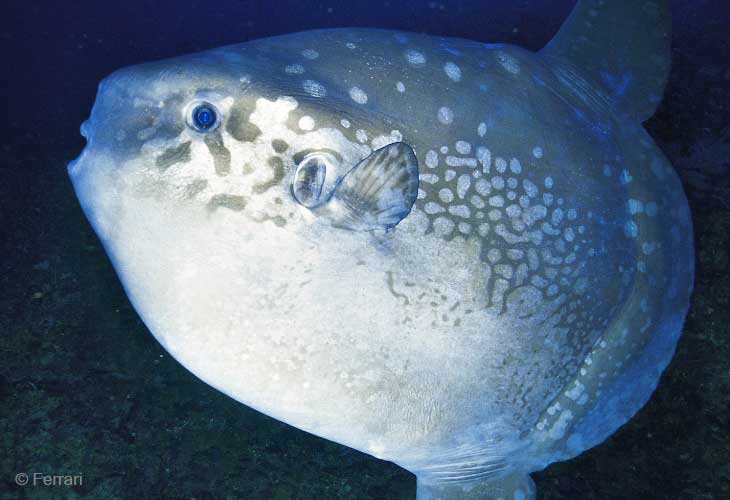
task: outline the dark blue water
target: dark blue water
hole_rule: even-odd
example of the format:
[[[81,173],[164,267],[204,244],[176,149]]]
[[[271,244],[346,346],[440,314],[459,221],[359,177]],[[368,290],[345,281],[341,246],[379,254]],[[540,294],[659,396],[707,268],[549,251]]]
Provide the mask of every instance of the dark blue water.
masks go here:
[[[550,39],[574,5],[574,0],[351,1],[345,2],[275,1],[23,1],[13,0],[1,4],[0,42],[3,60],[0,188],[0,498],[238,498],[264,499],[327,498],[414,498],[414,478],[398,468],[290,428],[239,405],[202,384],[171,360],[144,328],[127,301],[99,243],[80,212],[65,174],[65,165],[85,144],[77,129],[90,110],[99,80],[119,67],[263,37],[314,28],[361,26],[397,29],[519,45],[537,50]],[[697,277],[692,307],[677,353],[648,406],[607,442],[570,462],[558,464],[535,476],[540,498],[583,499],[665,498],[708,499],[730,498],[730,219],[730,6],[726,0],[673,0],[673,69],[663,103],[646,126],[680,173],[691,204],[696,233]],[[83,484],[70,487],[19,487],[14,478],[19,471],[85,475]]]

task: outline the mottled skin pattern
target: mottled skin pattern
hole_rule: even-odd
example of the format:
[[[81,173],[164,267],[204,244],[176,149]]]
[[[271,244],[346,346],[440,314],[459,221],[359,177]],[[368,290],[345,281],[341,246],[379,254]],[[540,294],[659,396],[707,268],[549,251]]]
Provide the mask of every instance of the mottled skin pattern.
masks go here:
[[[536,493],[527,473],[575,455],[605,439],[646,401],[672,354],[685,314],[692,281],[691,227],[686,201],[675,173],[636,119],[557,58],[537,55],[514,47],[377,30],[345,29],[309,32],[267,39],[117,71],[102,83],[90,120],[81,127],[90,144],[69,170],[84,210],[104,243],[135,307],[160,342],[193,373],[230,396],[305,430],[398,463],[418,475],[420,498],[531,498]],[[292,197],[292,179],[298,163],[317,154],[328,164],[325,191],[372,151],[392,142],[404,142],[415,150],[420,169],[418,197],[409,215],[390,231],[361,232],[334,227],[325,212],[309,211]],[[220,124],[203,134],[186,124],[191,105],[204,101],[217,106]]]

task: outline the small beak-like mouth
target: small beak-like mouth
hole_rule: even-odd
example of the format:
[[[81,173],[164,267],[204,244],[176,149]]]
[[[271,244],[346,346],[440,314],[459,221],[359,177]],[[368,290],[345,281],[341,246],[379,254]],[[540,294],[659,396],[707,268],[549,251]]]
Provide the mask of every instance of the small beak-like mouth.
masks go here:
[[[81,124],[80,129],[80,133],[88,142],[89,136],[88,138],[89,120],[87,119]]]
[[[80,168],[80,164],[83,157],[88,148],[89,138],[89,128],[90,126],[88,118],[81,124],[80,129],[80,133],[83,138],[87,140],[87,144],[84,148],[79,156],[75,159],[69,162],[67,166],[67,171],[69,176],[73,177],[77,173]]]

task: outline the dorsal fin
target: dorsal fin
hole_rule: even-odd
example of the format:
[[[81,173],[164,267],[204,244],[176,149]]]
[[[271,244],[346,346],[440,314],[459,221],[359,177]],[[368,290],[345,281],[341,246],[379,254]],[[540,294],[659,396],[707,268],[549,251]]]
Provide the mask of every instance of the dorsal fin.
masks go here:
[[[578,0],[577,5],[557,34],[540,53],[553,64],[564,69],[567,74],[576,74],[588,82],[611,104],[642,121],[648,119],[655,111],[662,96],[670,68],[671,19],[667,0]]]

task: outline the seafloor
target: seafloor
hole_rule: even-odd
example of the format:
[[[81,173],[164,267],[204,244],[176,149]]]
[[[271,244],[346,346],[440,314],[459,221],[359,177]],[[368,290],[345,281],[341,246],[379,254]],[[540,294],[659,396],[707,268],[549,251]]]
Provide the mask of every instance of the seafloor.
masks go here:
[[[0,224],[2,236],[0,282],[0,499],[92,498],[287,499],[413,499],[415,494],[415,478],[396,466],[305,433],[248,409],[203,384],[170,358],[148,332],[131,307],[100,244],[84,218],[65,173],[65,163],[78,153],[76,144],[43,144],[18,147],[10,141],[3,143]],[[649,403],[632,420],[601,445],[568,462],[556,464],[535,475],[539,499],[730,499],[730,140],[730,70],[727,57],[699,65],[693,54],[675,48],[672,78],[663,105],[647,126],[680,172],[689,196],[694,218],[697,272],[691,308],[676,354]],[[14,476],[19,473],[83,474],[83,484],[71,487],[17,486]]]

